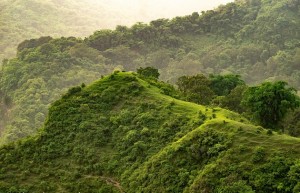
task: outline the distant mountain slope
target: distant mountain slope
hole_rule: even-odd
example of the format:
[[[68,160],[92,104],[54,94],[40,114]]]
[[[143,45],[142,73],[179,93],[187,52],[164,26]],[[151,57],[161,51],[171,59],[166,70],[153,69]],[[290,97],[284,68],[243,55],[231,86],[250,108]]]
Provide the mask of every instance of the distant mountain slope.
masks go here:
[[[161,69],[163,79],[174,83],[178,77],[185,74],[190,74],[202,72],[207,74],[214,73],[233,73],[240,74],[248,83],[257,83],[267,79],[270,80],[286,80],[299,89],[300,85],[299,73],[300,57],[300,26],[299,1],[295,0],[284,0],[272,1],[258,0],[252,1],[248,0],[244,0],[222,6],[214,10],[206,11],[201,14],[195,13],[185,17],[177,17],[171,20],[160,20],[152,21],[149,25],[141,24],[137,24],[129,29],[118,28],[109,34],[102,31],[96,32],[86,40],[90,46],[101,51],[106,51],[110,52],[109,58],[119,63],[125,63],[112,53],[117,52],[119,46],[128,46],[133,50],[146,55],[146,59],[150,59],[145,63]],[[136,41],[140,44],[132,43]]]
[[[248,121],[238,114],[219,108],[210,108],[178,100],[164,94],[164,89],[166,85],[140,78],[131,73],[116,72],[105,77],[89,86],[73,87],[59,100],[50,107],[49,115],[44,127],[38,135],[0,148],[0,161],[1,167],[0,180],[0,192],[133,192],[226,192],[230,193],[245,192],[300,192],[300,167],[299,163],[300,153],[300,139],[268,132],[263,128],[251,125]]]
[[[65,36],[84,37],[89,35],[96,30],[101,29],[112,29],[119,25],[131,25],[139,21],[148,21],[162,17],[174,17],[178,14],[185,15],[190,13],[184,11],[188,7],[180,8],[168,5],[170,1],[161,2],[161,1],[150,2],[147,0],[129,0],[125,1],[113,0],[61,0],[1,0],[0,5],[0,65],[3,58],[10,58],[15,56],[17,45],[25,39],[37,38],[41,36],[47,36],[58,37]],[[207,5],[203,7],[191,0],[187,0],[186,5],[194,4],[193,11],[199,11],[210,8]],[[218,0],[210,4],[218,5],[227,0]],[[160,8],[155,10],[154,4],[160,4]],[[182,4],[182,2],[178,1],[173,4]]]
[[[0,13],[0,61],[4,58],[15,56],[17,46],[22,40],[36,38],[49,35],[55,37],[67,36],[84,37],[88,35],[97,29],[106,28],[112,28],[119,23],[125,23],[121,20],[125,18],[127,23],[132,23],[134,18],[127,14],[126,18],[124,13],[117,12],[103,2],[99,1],[85,0],[80,1],[66,0],[62,1],[52,0],[2,0],[0,3],[1,12]]]

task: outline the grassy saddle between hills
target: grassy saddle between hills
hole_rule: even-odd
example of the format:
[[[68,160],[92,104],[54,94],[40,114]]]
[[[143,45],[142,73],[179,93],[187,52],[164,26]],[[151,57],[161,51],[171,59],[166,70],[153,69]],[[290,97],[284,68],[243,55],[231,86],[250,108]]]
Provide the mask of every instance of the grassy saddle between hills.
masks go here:
[[[49,110],[49,114],[44,126],[37,135],[0,148],[0,192],[108,192],[221,192],[235,193],[240,192],[300,192],[300,139],[278,134],[252,124],[240,115],[224,109],[207,107],[175,99],[176,91],[170,86],[164,83],[140,77],[130,72],[116,72],[88,86],[79,86],[71,88],[61,99],[52,104]]]

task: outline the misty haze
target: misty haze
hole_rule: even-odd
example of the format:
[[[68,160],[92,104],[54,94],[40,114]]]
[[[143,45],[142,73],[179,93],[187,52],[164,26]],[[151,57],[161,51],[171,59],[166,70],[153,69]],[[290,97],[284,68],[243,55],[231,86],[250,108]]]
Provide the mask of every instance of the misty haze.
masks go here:
[[[233,1],[217,0],[37,0],[0,0],[0,193],[30,193],[34,192],[57,193],[270,193],[300,193],[300,0],[237,0]]]
[[[16,46],[22,41],[26,39],[36,38],[49,35],[55,37],[66,36],[85,37],[97,30],[104,29],[113,29],[118,25],[123,25],[130,26],[137,22],[148,22],[155,19],[162,18],[171,18],[177,16],[187,15],[192,13],[215,8],[221,4],[229,3],[230,0],[201,1],[193,0],[174,0],[176,1],[166,0],[162,1],[156,0],[152,1],[146,0],[72,0],[1,0],[0,5],[0,61],[5,58],[9,58],[15,55]]]

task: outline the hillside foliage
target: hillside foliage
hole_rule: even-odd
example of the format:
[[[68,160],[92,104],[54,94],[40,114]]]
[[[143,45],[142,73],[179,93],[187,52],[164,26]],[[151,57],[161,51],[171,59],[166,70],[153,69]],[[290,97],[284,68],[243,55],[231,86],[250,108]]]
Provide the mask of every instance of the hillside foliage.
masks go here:
[[[110,72],[114,69],[129,71],[134,71],[139,68],[153,67],[159,69],[160,80],[174,84],[178,81],[180,77],[201,74],[207,77],[212,73],[216,81],[219,75],[237,74],[248,84],[257,84],[263,81],[271,81],[284,80],[299,91],[300,75],[299,61],[300,56],[299,41],[300,22],[299,13],[299,0],[280,0],[276,1],[262,0],[239,0],[234,3],[230,3],[217,9],[170,19],[160,19],[152,21],[148,24],[142,23],[137,23],[130,27],[118,25],[115,30],[100,30],[85,39],[71,37],[67,38],[57,38],[45,37],[23,41],[18,47],[16,58],[4,61],[0,73],[0,113],[3,118],[0,121],[0,143],[5,143],[35,133],[42,125],[47,113],[47,107],[64,93],[69,87],[91,82]],[[201,102],[198,95],[186,95],[185,99],[204,104],[216,104],[240,112],[245,111],[239,104],[240,96],[245,89],[242,85],[230,92],[232,85],[220,93],[216,90],[225,86],[216,84],[214,89],[208,89],[204,96],[208,98]],[[290,120],[298,116],[291,113],[285,121]],[[225,93],[229,97],[217,96]]]
[[[92,84],[73,87],[64,94],[61,99],[51,105],[46,123],[38,135],[4,146],[0,150],[0,162],[1,166],[0,179],[0,191],[5,192],[135,192],[257,192],[299,192],[300,170],[299,160],[300,156],[300,139],[278,134],[253,125],[246,119],[240,115],[220,108],[210,108],[179,100],[164,94],[164,87],[169,87],[162,82],[159,87],[153,84],[153,79],[141,78],[132,73],[116,72],[97,81]]]
[[[131,9],[122,13],[109,6],[112,5],[104,1],[84,0],[79,1],[71,0],[66,0],[62,1],[56,0],[25,0],[1,0],[0,5],[0,62],[6,58],[10,58],[15,57],[17,45],[25,39],[39,38],[40,36],[65,37],[71,36],[78,37],[86,37],[94,31],[100,28],[113,28],[118,24],[122,23],[127,24],[133,23],[134,19],[130,13]]]
[[[300,29],[299,0],[238,0],[213,10],[170,19],[158,19],[147,24],[139,22],[130,27],[119,25],[113,30],[100,30],[85,38],[67,37],[58,38],[54,32],[65,31],[64,25],[69,24],[68,36],[77,36],[90,30],[84,26],[86,20],[98,20],[102,14],[104,21],[115,13],[98,12],[90,3],[82,18],[81,11],[74,15],[72,10],[91,1],[25,0],[5,0],[0,3],[0,24],[0,57],[13,52],[11,45],[30,34],[38,35],[47,28],[54,31],[52,35],[22,41],[17,47],[15,58],[2,60],[0,78],[0,192],[21,193],[41,192],[138,193],[146,192],[219,193],[266,193],[270,192],[291,193],[300,193],[300,100],[296,93],[300,88]],[[49,21],[48,26],[39,26],[35,11],[43,13],[43,19]],[[14,40],[2,38],[6,35],[15,36]],[[14,17],[15,23],[2,18]],[[26,23],[24,19],[30,19],[31,23]]]

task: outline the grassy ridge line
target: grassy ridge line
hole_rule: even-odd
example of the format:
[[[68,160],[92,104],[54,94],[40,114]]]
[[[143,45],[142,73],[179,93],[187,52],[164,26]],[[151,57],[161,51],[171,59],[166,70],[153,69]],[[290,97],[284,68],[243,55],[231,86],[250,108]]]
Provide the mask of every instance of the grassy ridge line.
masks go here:
[[[1,101],[11,101],[12,107],[8,102],[0,112],[4,117],[0,124],[3,129],[0,140],[2,144],[36,133],[37,128],[41,127],[47,112],[46,106],[58,98],[63,89],[89,81],[94,80],[101,75],[111,72],[112,68],[117,66],[126,70],[133,70],[139,67],[152,66],[159,69],[162,80],[175,83],[180,76],[187,75],[193,75],[197,73],[212,74],[219,74],[235,73],[240,74],[247,83],[257,83],[266,79],[271,81],[280,79],[285,80],[298,87],[297,63],[299,54],[297,50],[297,34],[298,23],[287,21],[298,21],[297,8],[299,4],[296,0],[259,1],[241,1],[222,6],[213,11],[208,11],[199,15],[195,13],[191,15],[167,20],[161,19],[145,24],[138,23],[129,28],[120,26],[113,31],[99,30],[83,41],[79,38],[68,38],[54,39],[40,46],[41,40],[32,40],[22,45],[17,59],[10,60],[4,66],[2,86],[9,100],[3,97]],[[78,4],[71,0],[67,0],[60,4],[71,8]],[[277,28],[283,24],[288,27],[288,31]],[[69,45],[68,49],[61,51],[62,45]],[[35,100],[31,99],[30,94],[35,95]],[[38,5],[38,0],[30,0]],[[76,60],[76,67],[72,64]],[[28,9],[18,8],[24,11]],[[34,45],[26,45],[30,42]],[[36,77],[36,73],[42,76]],[[92,17],[97,18],[106,19],[101,17]],[[84,1],[79,3],[84,5]],[[22,2],[19,0],[14,3]]]
[[[252,180],[246,171],[255,170],[265,163],[275,151],[286,154],[286,159],[297,159],[300,155],[300,139],[277,134],[269,135],[265,129],[255,126],[238,114],[219,108],[211,108],[178,100],[163,94],[161,90],[147,81],[137,77],[133,72],[120,72],[103,78],[73,94],[65,96],[60,100],[54,103],[50,109],[49,117],[40,135],[8,146],[0,148],[0,163],[2,167],[0,174],[0,193],[2,186],[11,186],[15,184],[32,191],[56,192],[60,190],[66,192],[83,191],[83,187],[90,187],[89,192],[99,192],[99,189],[107,185],[116,192],[113,186],[118,183],[108,183],[100,177],[108,178],[120,183],[120,187],[128,193],[147,192],[198,192],[197,187],[209,188],[214,187],[223,188],[222,183],[218,175],[225,178],[241,171],[246,179]],[[164,119],[156,121],[154,125],[148,126],[145,122],[141,124],[136,124],[130,120],[126,122],[120,114],[125,110],[129,110],[129,114],[146,114],[152,111]],[[111,140],[100,145],[95,144],[106,125],[101,126],[102,122],[97,119],[101,115],[111,122],[108,129],[114,132],[112,136],[106,136]],[[176,125],[176,129],[165,130],[165,122],[170,123],[169,117],[177,118],[177,114],[186,116],[188,120],[184,125]],[[252,162],[253,157],[257,152],[257,148],[264,148],[266,159],[257,164]],[[103,108],[98,104],[105,104],[107,98],[105,94],[118,96],[109,108]],[[123,142],[130,131],[137,132],[139,136],[127,145]],[[131,156],[135,146],[140,141],[144,142],[145,148],[141,153]],[[152,109],[137,110],[148,101],[154,105]],[[97,123],[94,128],[76,126],[86,122]],[[140,132],[144,127],[148,127],[148,137],[144,138]],[[90,110],[82,112],[79,108],[86,104],[90,104]],[[11,162],[9,153],[18,154],[16,161]],[[200,109],[206,118],[201,124],[199,121]],[[159,138],[163,131],[168,131],[166,138]],[[138,86],[139,92],[131,90],[131,85]],[[66,140],[71,134],[75,135],[74,139]],[[137,122],[145,121],[144,117],[135,121]],[[115,116],[119,116],[120,122],[116,121]],[[166,141],[161,143],[155,137]],[[59,126],[66,121],[67,125]],[[87,158],[90,152],[93,157]],[[171,109],[165,107],[172,104]],[[63,113],[68,115],[62,119]],[[125,92],[118,90],[126,88]],[[66,152],[65,147],[71,148]],[[47,190],[47,183],[51,188]],[[79,117],[88,117],[83,120]],[[37,153],[34,157],[31,152]],[[91,163],[90,159],[97,161]],[[210,192],[223,192],[215,190]],[[236,170],[230,170],[232,166]]]
[[[145,165],[151,164],[156,161],[165,156],[167,156],[168,153],[170,153],[170,151],[174,152],[178,151],[181,147],[182,144],[186,142],[191,141],[195,136],[200,134],[204,131],[208,129],[212,129],[211,126],[221,124],[221,121],[216,119],[214,120],[206,121],[205,123],[191,131],[181,138],[167,146],[160,151],[156,154],[154,155],[147,161],[141,166],[141,168],[145,167]]]

